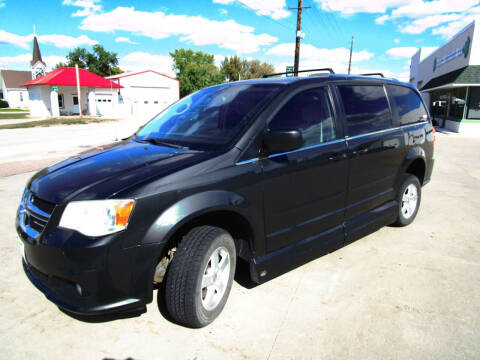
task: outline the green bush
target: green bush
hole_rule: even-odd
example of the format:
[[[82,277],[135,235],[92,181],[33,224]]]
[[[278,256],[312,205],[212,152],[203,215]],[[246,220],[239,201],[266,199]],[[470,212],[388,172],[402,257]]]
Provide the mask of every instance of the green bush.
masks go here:
[[[0,98],[0,108],[8,108],[9,106],[8,102],[5,100],[1,100]]]

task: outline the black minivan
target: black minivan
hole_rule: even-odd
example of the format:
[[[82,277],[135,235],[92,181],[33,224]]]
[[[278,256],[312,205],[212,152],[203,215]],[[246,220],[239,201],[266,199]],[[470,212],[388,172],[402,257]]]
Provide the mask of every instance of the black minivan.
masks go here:
[[[40,171],[28,182],[20,203],[16,224],[25,272],[33,284],[61,309],[74,314],[100,314],[144,309],[152,300],[155,287],[170,319],[188,327],[202,327],[213,321],[223,309],[230,291],[238,257],[248,262],[252,281],[261,283],[354,241],[386,225],[406,226],[414,220],[420,205],[421,187],[429,181],[432,173],[435,131],[419,92],[408,84],[389,79],[346,75],[327,74],[308,78],[290,77],[240,81],[206,88],[178,101],[123,141],[83,153]]]

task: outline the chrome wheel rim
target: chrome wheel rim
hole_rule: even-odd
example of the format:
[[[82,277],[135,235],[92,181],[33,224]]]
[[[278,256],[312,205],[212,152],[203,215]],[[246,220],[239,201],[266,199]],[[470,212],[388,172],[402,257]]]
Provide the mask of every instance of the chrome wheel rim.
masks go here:
[[[203,273],[201,288],[201,293],[202,305],[206,310],[210,311],[216,308],[221,301],[225,293],[227,287],[230,274],[230,257],[226,247],[219,247],[214,251],[209,259]]]
[[[406,188],[403,194],[402,199],[401,209],[403,216],[405,219],[409,219],[414,213],[416,209],[418,200],[418,194],[416,186],[412,184],[409,184]]]

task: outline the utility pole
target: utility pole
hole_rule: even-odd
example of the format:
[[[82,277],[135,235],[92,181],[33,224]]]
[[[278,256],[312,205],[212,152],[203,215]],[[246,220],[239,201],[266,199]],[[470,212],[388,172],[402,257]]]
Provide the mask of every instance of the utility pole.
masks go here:
[[[302,37],[301,29],[302,11],[303,8],[310,8],[310,6],[303,7],[303,0],[298,0],[298,7],[296,8],[291,8],[289,7],[290,10],[297,10],[297,17],[296,38],[295,50],[294,65],[294,76],[298,76],[299,65],[300,47],[300,41]]]
[[[353,50],[354,36],[352,36],[350,50],[349,63],[348,70],[348,74],[350,74],[351,70],[352,53]]]

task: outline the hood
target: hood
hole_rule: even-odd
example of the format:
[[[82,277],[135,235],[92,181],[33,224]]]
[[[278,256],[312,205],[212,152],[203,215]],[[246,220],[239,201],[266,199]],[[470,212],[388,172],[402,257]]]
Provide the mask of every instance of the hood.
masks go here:
[[[29,189],[40,198],[56,204],[69,201],[83,192],[89,192],[89,198],[95,198],[95,187],[107,181],[111,187],[109,196],[129,185],[125,181],[116,183],[115,179],[126,178],[122,175],[128,174],[128,183],[132,185],[144,179],[145,171],[141,171],[148,165],[150,176],[161,177],[180,169],[202,161],[212,156],[212,153],[194,151],[172,148],[145,143],[141,143],[132,139],[117,143],[95,148],[42,170],[33,176],[28,185]]]

